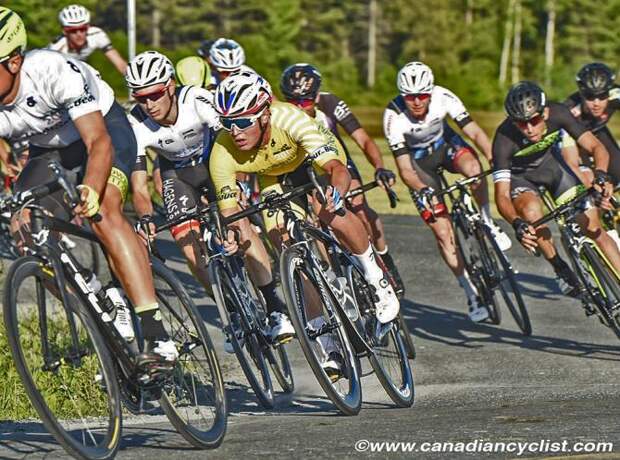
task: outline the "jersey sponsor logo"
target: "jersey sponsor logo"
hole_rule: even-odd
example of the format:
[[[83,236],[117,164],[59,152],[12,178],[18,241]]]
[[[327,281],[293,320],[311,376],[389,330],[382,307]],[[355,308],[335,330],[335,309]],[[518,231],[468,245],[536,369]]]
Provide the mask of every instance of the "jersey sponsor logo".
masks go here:
[[[270,144],[271,148],[274,148],[276,144],[276,143],[275,139],[272,139]]]
[[[96,100],[94,96],[88,93],[76,100],[67,107],[68,110],[73,108],[78,107],[81,105],[87,104]]]
[[[560,131],[556,131],[545,136],[542,140],[527,147],[517,152],[512,156],[517,157],[524,157],[545,151],[546,150],[555,144],[560,141],[561,137]]]
[[[217,201],[221,201],[231,199],[236,199],[237,197],[237,190],[232,188],[231,186],[226,185],[220,189],[216,196]]]
[[[310,154],[310,157],[313,161],[318,159],[324,155],[337,154],[338,152],[336,148],[332,145],[326,144],[315,150]]]
[[[162,138],[158,139],[157,144],[163,149],[165,145],[169,145],[173,143],[174,143],[174,139],[166,138],[168,139],[160,139]]]
[[[200,95],[196,97],[197,100],[204,103],[209,104],[211,103],[208,99],[203,96]]]
[[[195,129],[190,129],[181,133],[183,137],[184,140],[188,139],[195,136],[197,133],[193,130]]]
[[[29,96],[26,100],[26,102],[29,107],[34,107],[36,105],[36,101],[33,96]]]
[[[285,144],[282,147],[277,150],[273,152],[273,156],[279,155],[288,151],[292,149],[291,145]],[[272,146],[273,148],[273,145]]]
[[[345,102],[340,100],[334,110],[334,115],[338,121],[343,119],[347,116],[351,114],[351,112],[349,108]]]
[[[398,143],[390,145],[391,150],[397,150],[404,149],[406,146],[407,145],[403,142],[399,142],[401,143]]]

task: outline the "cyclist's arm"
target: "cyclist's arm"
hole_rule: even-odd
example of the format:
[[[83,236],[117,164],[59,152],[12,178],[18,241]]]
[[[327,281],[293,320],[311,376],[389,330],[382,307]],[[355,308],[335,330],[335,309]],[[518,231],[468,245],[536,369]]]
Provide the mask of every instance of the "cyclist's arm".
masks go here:
[[[9,176],[16,176],[19,172],[19,167],[12,164],[11,158],[11,154],[6,147],[6,143],[0,139],[0,162],[2,163],[3,169],[7,172]]]
[[[113,162],[114,154],[113,145],[105,125],[103,117],[100,111],[88,113],[79,117],[74,120],[74,124],[80,135],[88,153],[88,159],[83,184],[87,185],[94,189],[101,197],[105,188],[107,180],[110,174]]]
[[[135,211],[139,218],[145,215],[153,215],[153,207],[148,187],[148,175],[146,167],[146,155],[139,155],[131,175],[132,199]]]
[[[122,75],[124,75],[126,71],[127,67],[127,62],[120,54],[116,49],[112,48],[105,52],[104,54]]]
[[[338,160],[334,159],[328,161],[321,166],[324,171],[330,176],[330,184],[339,191],[343,197],[349,189],[351,181],[351,176],[345,164]]]
[[[498,211],[506,221],[512,224],[515,219],[519,216],[512,202],[512,199],[510,194],[511,188],[511,181],[497,181],[494,183],[495,193],[495,199]]]
[[[579,151],[573,139],[565,132],[563,132],[562,139],[562,145],[561,154],[564,160],[576,176],[585,184],[589,186],[591,185],[590,181],[583,173],[580,168],[580,160]]]
[[[577,144],[593,156],[595,164],[595,168],[604,171],[608,171],[609,161],[609,153],[605,147],[595,136],[591,131],[587,131],[577,138]]]
[[[397,167],[401,178],[406,185],[411,189],[418,191],[427,186],[421,179],[413,167],[409,155],[400,155],[395,158]]]
[[[486,134],[478,124],[474,121],[470,121],[469,123],[462,127],[462,131],[471,139],[484,155],[490,165],[492,161],[492,153],[491,142]]]
[[[377,145],[364,129],[360,127],[350,134],[351,137],[361,149],[369,162],[372,164],[375,169],[384,168],[381,152]]]

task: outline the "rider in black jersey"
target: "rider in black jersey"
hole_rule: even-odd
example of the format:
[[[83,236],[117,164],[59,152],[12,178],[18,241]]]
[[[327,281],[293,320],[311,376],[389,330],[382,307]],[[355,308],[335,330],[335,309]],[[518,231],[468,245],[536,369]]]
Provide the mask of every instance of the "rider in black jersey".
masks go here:
[[[578,282],[566,262],[561,259],[553,243],[549,229],[545,226],[534,228],[529,224],[544,216],[538,187],[543,186],[558,204],[568,201],[578,194],[583,185],[561,156],[560,145],[561,130],[565,130],[580,146],[595,158],[595,182],[606,198],[602,203],[608,207],[608,198],[611,194],[612,188],[607,170],[609,155],[603,144],[582,124],[574,118],[567,107],[559,103],[547,101],[544,91],[533,82],[523,81],[511,87],[505,101],[505,106],[508,116],[497,129],[493,144],[493,163],[496,200],[499,211],[505,219],[513,225],[517,238],[525,248],[533,252],[538,248],[553,267],[560,287],[564,293],[573,294],[577,292]],[[620,254],[614,242],[601,228],[597,209],[591,207],[578,217],[578,221],[586,234],[596,242],[616,268],[620,268]]]
[[[608,171],[612,177],[615,185],[620,183],[620,148],[609,129],[607,125],[616,110],[620,109],[620,89],[614,82],[615,75],[608,66],[602,63],[595,62],[586,65],[580,69],[576,77],[578,91],[570,95],[563,103],[570,108],[573,115],[600,140],[610,154],[610,161]],[[579,166],[579,174],[585,183],[591,183],[593,176],[591,171],[592,159],[583,149],[577,147],[574,141],[568,136],[564,136],[562,145],[564,150],[563,155],[574,169]]]

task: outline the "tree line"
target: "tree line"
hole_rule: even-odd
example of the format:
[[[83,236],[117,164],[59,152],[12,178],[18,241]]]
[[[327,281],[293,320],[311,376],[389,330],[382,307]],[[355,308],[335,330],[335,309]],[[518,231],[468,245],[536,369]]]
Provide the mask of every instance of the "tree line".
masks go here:
[[[157,49],[167,54],[174,61],[194,53],[201,40],[226,36],[239,41],[245,49],[248,64],[269,79],[275,88],[284,67],[296,62],[310,62],[317,66],[324,77],[324,88],[335,92],[355,106],[382,105],[396,93],[395,79],[398,69],[409,60],[422,60],[433,68],[437,83],[452,89],[473,109],[499,109],[509,84],[520,79],[531,79],[542,83],[551,97],[563,98],[575,89],[574,75],[583,64],[595,60],[603,61],[616,70],[620,53],[620,41],[614,22],[620,14],[620,0],[442,0],[422,1],[400,0],[223,0],[137,0],[137,33],[138,51]],[[11,7],[20,13],[26,22],[31,47],[44,46],[60,33],[56,12],[73,1],[49,0],[12,0]],[[76,0],[91,10],[93,24],[106,29],[121,54],[127,53],[125,0]],[[92,62],[117,91],[123,91],[123,80],[101,55],[92,57]]]

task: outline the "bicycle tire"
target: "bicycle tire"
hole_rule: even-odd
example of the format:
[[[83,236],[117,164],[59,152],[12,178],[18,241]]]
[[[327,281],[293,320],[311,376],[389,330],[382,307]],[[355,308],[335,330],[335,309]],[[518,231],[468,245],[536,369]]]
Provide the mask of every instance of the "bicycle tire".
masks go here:
[[[491,276],[497,284],[499,290],[506,306],[510,312],[517,325],[525,336],[530,336],[532,332],[532,328],[530,318],[511,264],[504,253],[499,247],[493,236],[489,227],[483,224],[483,234],[486,241],[485,248],[490,259],[495,259],[495,262],[490,262],[494,265],[495,273],[501,275],[497,277],[492,273]],[[514,297],[514,303],[510,296],[507,287],[504,283],[506,280]],[[499,265],[504,273],[500,274]],[[488,249],[488,244],[492,249],[492,253]]]
[[[406,323],[406,320],[401,310],[399,313],[399,332],[400,332],[407,351],[407,355],[410,360],[415,360],[416,356],[416,352],[415,345],[413,340],[413,336],[410,331]]]
[[[492,290],[488,286],[482,273],[481,260],[481,250],[480,242],[476,236],[469,231],[469,227],[461,214],[453,215],[453,223],[455,243],[464,263],[464,268],[478,291],[479,296],[489,313],[489,319],[492,324],[499,325],[501,322],[501,313],[495,301]],[[478,248],[478,254],[474,253],[475,248]],[[475,246],[469,243],[475,241]]]
[[[267,409],[272,409],[275,404],[275,399],[273,386],[266,357],[262,343],[257,339],[255,331],[247,331],[243,320],[239,320],[243,331],[245,344],[241,344],[239,339],[233,331],[230,314],[234,312],[238,314],[242,309],[240,300],[234,284],[228,273],[224,268],[221,261],[213,260],[209,265],[209,278],[211,282],[215,299],[220,306],[220,311],[226,312],[227,318],[221,318],[225,325],[224,331],[231,343],[246,378],[261,405]],[[248,357],[243,348],[247,350]]]
[[[218,447],[224,439],[227,426],[227,402],[224,383],[214,346],[198,310],[178,278],[160,260],[154,259],[152,265],[155,288],[162,318],[170,335],[176,342],[180,353],[173,375],[173,382],[165,385],[160,402],[161,407],[174,427],[194,447],[206,449]],[[198,414],[203,423],[188,420],[189,416]],[[177,330],[172,330],[172,317],[181,327]],[[192,358],[199,360],[198,364],[189,363]],[[181,406],[187,399],[189,407]],[[204,415],[205,411],[209,413],[208,420]]]
[[[620,340],[620,312],[616,307],[620,302],[620,288],[617,278],[607,265],[607,261],[602,260],[600,254],[588,244],[582,245],[582,255],[589,263],[592,269],[595,281],[600,291],[601,296],[596,296],[596,303],[597,308],[607,324],[606,324]]]
[[[398,329],[399,321],[393,322],[390,329],[380,341],[375,338],[374,329],[377,324],[371,299],[365,294],[369,292],[366,280],[360,272],[349,265],[347,269],[349,281],[353,287],[353,293],[360,315],[356,325],[366,341],[371,347],[372,351],[369,355],[369,361],[380,383],[392,401],[399,407],[410,407],[414,401],[414,383],[406,348]],[[397,368],[394,376],[389,372],[388,367]]]
[[[321,293],[326,291],[316,287],[317,280],[313,278],[312,271],[307,266],[307,261],[302,251],[296,247],[289,247],[283,252],[280,263],[282,287],[289,310],[290,317],[305,357],[317,379],[327,396],[344,415],[357,415],[361,409],[362,399],[361,381],[359,372],[360,366],[337,310],[331,311],[338,326],[333,334],[334,338],[340,345],[344,361],[345,376],[334,383],[321,366],[322,360],[315,351],[316,341],[309,337],[305,315],[304,288],[304,278],[311,280],[315,287],[316,292],[321,300],[323,313],[325,310],[325,300]],[[343,380],[346,380],[347,389],[341,393],[335,385],[339,387]]]
[[[16,367],[29,398],[45,427],[66,451],[75,458],[104,460],[113,458],[118,450],[122,428],[121,398],[113,359],[96,324],[87,307],[83,305],[79,297],[69,294],[72,304],[68,306],[57,303],[61,317],[51,314],[52,305],[46,300],[48,292],[56,301],[59,293],[50,290],[50,286],[57,286],[52,271],[44,267],[43,262],[36,257],[28,256],[18,259],[12,266],[5,281],[3,306],[7,337]],[[88,370],[89,366],[92,372],[98,372],[105,384],[97,386],[106,397],[99,407],[107,407],[107,417],[78,414],[80,422],[76,424],[79,429],[71,429],[71,421],[64,416],[57,417],[45,396],[48,390],[38,388],[35,378],[49,379],[62,378],[62,374],[71,370]],[[68,345],[60,343],[66,341],[67,332],[54,326],[58,321],[47,320],[43,327],[39,321],[39,333],[44,327],[48,336],[56,336],[59,341],[54,343],[55,357],[58,367],[48,371],[38,364],[30,366],[25,355],[41,357],[44,353],[36,351],[37,339],[25,348],[21,342],[28,339],[21,332],[20,324],[17,314],[25,312],[32,301],[28,300],[28,305],[19,304],[20,288],[26,284],[33,277],[37,318],[41,319],[41,310],[55,319],[64,318],[69,324],[69,314],[81,333],[79,353],[71,355]],[[93,397],[101,394],[96,390],[95,377],[90,385],[85,385],[80,391],[84,396],[86,403],[83,410],[90,410],[97,404]],[[80,377],[73,379],[63,379],[64,385],[53,385],[53,393],[61,388],[67,393],[67,400],[73,404],[73,410],[78,411],[75,391],[66,388]],[[95,429],[87,427],[86,423],[93,424],[100,422],[106,426]],[[93,441],[93,446],[79,444],[83,441]],[[50,395],[50,402],[53,396],[57,401],[57,395]],[[26,292],[33,292],[32,286]],[[55,334],[51,329],[57,329]]]

